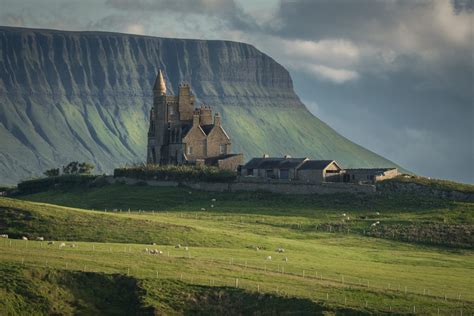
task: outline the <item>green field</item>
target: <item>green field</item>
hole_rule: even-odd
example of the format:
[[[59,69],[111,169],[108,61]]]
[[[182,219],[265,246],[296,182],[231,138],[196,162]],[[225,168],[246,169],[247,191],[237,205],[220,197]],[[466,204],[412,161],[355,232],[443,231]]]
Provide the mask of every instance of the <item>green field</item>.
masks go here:
[[[253,314],[380,314],[392,312],[396,314],[469,315],[474,314],[474,263],[472,233],[474,222],[474,204],[403,195],[379,196],[334,195],[320,196],[295,196],[264,193],[207,193],[181,188],[158,188],[143,186],[108,185],[103,187],[49,191],[26,196],[0,199],[0,233],[9,234],[10,239],[0,239],[0,314],[36,312],[40,314],[93,314],[97,312],[113,314]],[[375,238],[375,234],[394,227],[424,230],[422,234],[414,232],[412,239],[392,229],[390,234]],[[56,241],[53,245],[32,239],[40,236]],[[155,255],[145,252],[145,248],[161,250],[162,254]],[[20,240],[22,236],[27,236],[30,240]],[[433,228],[443,230],[438,234]]]

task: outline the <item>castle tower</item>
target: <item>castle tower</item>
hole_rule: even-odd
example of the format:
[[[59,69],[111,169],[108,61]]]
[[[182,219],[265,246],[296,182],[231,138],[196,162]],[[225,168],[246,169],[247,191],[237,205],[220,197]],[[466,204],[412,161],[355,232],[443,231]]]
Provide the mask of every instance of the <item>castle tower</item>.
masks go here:
[[[179,95],[178,103],[179,101],[178,108],[180,118],[178,118],[182,121],[185,121],[192,120],[193,116],[194,106],[194,96],[191,95],[189,85],[185,83],[181,83],[179,87],[179,92],[178,97]]]
[[[160,69],[156,79],[155,82],[154,86],[153,91],[155,95],[166,95],[166,83],[165,83],[161,69]]]
[[[162,157],[162,147],[165,142],[165,136],[167,125],[166,85],[161,68],[159,71],[153,87],[153,93],[154,97],[153,101],[153,105],[150,116],[151,121],[150,124],[154,126],[154,131],[150,131],[148,138],[147,158],[147,162],[157,164],[161,163]]]

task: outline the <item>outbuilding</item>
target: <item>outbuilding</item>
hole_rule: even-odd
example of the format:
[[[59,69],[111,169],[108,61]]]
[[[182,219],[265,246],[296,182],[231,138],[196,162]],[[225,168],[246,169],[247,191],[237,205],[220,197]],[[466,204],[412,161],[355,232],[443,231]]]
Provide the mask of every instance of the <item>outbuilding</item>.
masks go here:
[[[297,172],[298,180],[300,180],[309,183],[336,182],[342,181],[342,174],[343,170],[341,166],[334,160],[307,160],[298,168]]]
[[[297,169],[309,158],[291,158],[290,156],[280,157],[269,157],[266,155],[260,158],[253,158],[243,166],[241,168],[241,176],[246,177],[253,177],[263,179],[270,179],[293,180],[297,179]]]
[[[345,173],[343,176],[343,182],[360,183],[375,183],[380,180],[389,179],[401,175],[397,168],[359,168],[357,169],[345,169]]]

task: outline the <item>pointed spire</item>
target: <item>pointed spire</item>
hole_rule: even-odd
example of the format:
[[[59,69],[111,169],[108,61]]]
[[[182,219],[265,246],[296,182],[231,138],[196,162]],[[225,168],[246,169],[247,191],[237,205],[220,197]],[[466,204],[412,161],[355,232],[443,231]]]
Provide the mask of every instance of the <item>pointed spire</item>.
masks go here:
[[[153,90],[159,93],[159,95],[166,95],[166,86],[161,69],[159,69],[159,72],[156,79]]]

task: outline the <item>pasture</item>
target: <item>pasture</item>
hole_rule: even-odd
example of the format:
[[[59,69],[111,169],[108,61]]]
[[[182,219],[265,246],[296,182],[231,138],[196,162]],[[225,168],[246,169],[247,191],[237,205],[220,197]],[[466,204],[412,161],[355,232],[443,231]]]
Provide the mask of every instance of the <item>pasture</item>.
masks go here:
[[[474,258],[469,236],[456,244],[447,236],[444,244],[438,240],[423,239],[406,242],[394,235],[376,239],[370,235],[376,222],[385,227],[392,225],[422,227],[427,223],[472,229],[474,206],[470,203],[437,200],[412,196],[292,196],[261,193],[208,193],[179,188],[156,188],[141,186],[108,185],[103,187],[50,191],[12,199],[0,198],[0,232],[9,234],[10,238],[0,240],[1,287],[0,310],[13,311],[27,295],[11,283],[32,289],[54,288],[73,301],[76,290],[73,284],[86,276],[96,282],[117,282],[126,289],[133,282],[133,306],[144,313],[221,313],[224,302],[249,302],[249,309],[231,305],[230,313],[248,313],[254,309],[262,313],[337,314],[369,314],[392,313],[398,314],[467,315],[474,313]],[[67,314],[78,310],[77,304],[61,302],[53,290],[36,301],[45,314],[57,308]],[[106,306],[83,293],[84,311]],[[40,236],[56,242],[33,241]],[[151,254],[145,250],[158,249],[162,254]],[[25,235],[31,240],[19,240]]]

